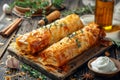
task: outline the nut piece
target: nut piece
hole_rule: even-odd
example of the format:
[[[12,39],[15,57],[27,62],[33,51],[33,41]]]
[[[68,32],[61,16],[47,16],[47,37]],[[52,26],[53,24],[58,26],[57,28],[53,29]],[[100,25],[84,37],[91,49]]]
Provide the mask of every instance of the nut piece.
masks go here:
[[[105,56],[109,57],[110,55],[110,54],[107,50],[105,53]]]

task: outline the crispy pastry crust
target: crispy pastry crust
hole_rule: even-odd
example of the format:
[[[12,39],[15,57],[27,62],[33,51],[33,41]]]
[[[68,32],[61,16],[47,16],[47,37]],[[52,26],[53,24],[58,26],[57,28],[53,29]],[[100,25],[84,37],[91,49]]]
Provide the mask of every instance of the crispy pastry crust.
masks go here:
[[[36,30],[33,30],[33,31],[20,36],[16,39],[17,46],[19,50],[25,53],[29,54],[33,54],[40,51],[44,49],[50,45],[58,41],[69,34],[70,34],[75,31],[77,31],[77,30],[82,28],[83,26],[82,22],[81,21],[79,16],[75,14],[70,14],[72,15],[69,15],[66,17],[58,20],[46,26],[43,26],[43,27]]]
[[[95,44],[96,44],[97,41],[105,36],[105,32],[98,27],[99,26],[93,23],[89,25],[84,27],[82,30],[79,30],[73,33],[67,37],[63,38],[63,39],[56,43],[55,43],[43,51],[41,52],[39,56],[40,56],[39,61],[44,65],[49,65],[57,67],[59,67],[63,65],[72,59],[81,54],[82,54],[82,52],[86,50]]]

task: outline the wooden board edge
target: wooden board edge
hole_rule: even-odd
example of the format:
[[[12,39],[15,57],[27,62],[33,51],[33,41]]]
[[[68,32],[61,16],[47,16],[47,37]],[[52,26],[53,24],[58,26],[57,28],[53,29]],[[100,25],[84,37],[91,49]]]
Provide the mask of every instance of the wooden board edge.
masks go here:
[[[48,71],[41,67],[37,64],[32,62],[33,61],[26,58],[21,56],[22,55],[17,55],[16,52],[11,49],[12,48],[11,45],[10,45],[7,50],[8,50],[9,54],[13,56],[17,59],[25,64],[26,64],[39,71],[43,74],[47,75],[46,76],[55,80],[60,80],[64,78],[62,77],[57,77],[57,76],[50,73]],[[23,62],[23,60],[24,60],[24,61]],[[31,65],[31,63],[32,63],[32,64]],[[38,69],[38,67],[39,67],[39,68]]]
[[[59,76],[55,74],[53,74],[49,72],[39,65],[33,62],[31,61],[33,60],[30,60],[22,56],[16,54],[16,53],[13,48],[14,47],[9,46],[8,49],[8,50],[10,54],[10,55],[14,56],[19,60],[24,63],[34,68],[47,76],[52,79],[57,80],[62,80],[74,73],[76,70],[77,69],[81,66],[79,65],[76,66],[78,67],[71,69],[73,70],[70,70],[68,74],[66,74],[63,76],[64,75],[60,76]],[[101,54],[103,53],[101,52],[105,52],[104,51],[109,49],[113,46],[111,45],[112,46],[105,47],[99,52],[98,52],[93,55],[91,56],[93,57],[89,57],[89,58],[84,60],[84,61],[81,65],[85,64],[86,62],[92,58]],[[23,62],[23,60],[24,60],[24,61]],[[33,64],[30,64],[31,63]],[[39,68],[38,69],[38,67],[39,67]]]

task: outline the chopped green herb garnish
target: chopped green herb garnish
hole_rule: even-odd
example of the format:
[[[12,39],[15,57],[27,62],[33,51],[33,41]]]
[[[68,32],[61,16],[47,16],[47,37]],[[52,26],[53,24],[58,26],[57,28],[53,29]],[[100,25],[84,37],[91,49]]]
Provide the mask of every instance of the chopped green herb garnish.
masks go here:
[[[56,25],[56,23],[54,22],[55,27]]]
[[[52,27],[51,23],[50,25],[50,29]]]
[[[64,24],[60,23],[60,27],[64,26],[62,25]]]
[[[80,41],[77,39],[76,38],[76,43],[79,49],[80,46],[81,47]]]
[[[60,23],[59,26],[61,27],[65,27],[65,23]]]
[[[67,37],[71,38],[73,37],[78,34],[75,32],[73,33]]]
[[[54,24],[56,27],[58,23],[56,22],[54,22]]]
[[[82,34],[83,32],[83,30],[79,30],[81,31]]]
[[[42,80],[47,80],[47,77],[36,70],[27,65],[23,64],[21,66],[22,71],[28,72],[30,75],[31,76],[35,78],[40,78]]]

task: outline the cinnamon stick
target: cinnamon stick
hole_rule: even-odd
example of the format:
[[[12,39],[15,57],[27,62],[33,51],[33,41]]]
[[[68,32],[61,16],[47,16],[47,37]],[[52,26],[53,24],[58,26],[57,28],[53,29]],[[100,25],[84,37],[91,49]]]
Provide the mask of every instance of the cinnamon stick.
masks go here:
[[[15,22],[14,21],[10,28],[6,31],[5,30],[4,36],[9,36],[16,28],[17,30],[17,28],[19,24],[22,20],[22,18],[18,18]]]
[[[56,10],[57,11],[54,11],[47,16],[43,18],[45,19],[40,20],[38,23],[38,24],[42,26],[43,25],[51,22],[59,18],[60,18],[60,11]]]
[[[0,32],[1,36],[3,34],[15,23],[19,18],[16,19],[9,25],[1,31]]]

